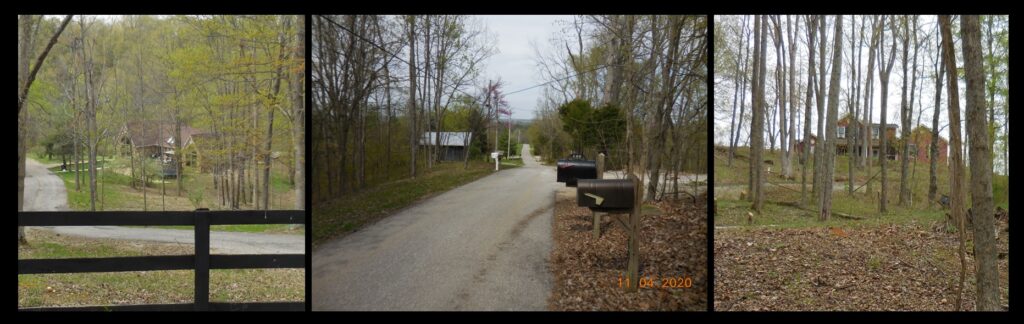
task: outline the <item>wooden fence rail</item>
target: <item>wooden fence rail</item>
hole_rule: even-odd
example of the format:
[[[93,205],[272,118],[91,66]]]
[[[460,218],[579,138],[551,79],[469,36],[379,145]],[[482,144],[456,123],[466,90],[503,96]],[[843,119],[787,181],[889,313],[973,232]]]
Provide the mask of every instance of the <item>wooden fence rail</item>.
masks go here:
[[[182,225],[194,227],[195,255],[113,257],[105,258],[75,258],[18,260],[18,274],[39,274],[140,271],[195,270],[195,298],[192,304],[160,304],[22,308],[23,311],[305,311],[305,302],[210,303],[209,298],[209,270],[217,269],[306,268],[305,255],[301,254],[210,255],[210,225],[265,224],[305,224],[305,212],[300,210],[242,211],[210,211],[205,208],[192,211],[140,212],[130,211],[82,212],[56,211],[18,211],[18,226],[163,226]]]

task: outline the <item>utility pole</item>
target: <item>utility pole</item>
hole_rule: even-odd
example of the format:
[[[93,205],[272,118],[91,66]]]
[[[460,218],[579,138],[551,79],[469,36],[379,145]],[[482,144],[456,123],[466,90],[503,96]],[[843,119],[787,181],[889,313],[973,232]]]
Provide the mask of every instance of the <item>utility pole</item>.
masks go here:
[[[495,127],[495,139],[494,152],[496,153],[498,149],[499,141],[498,131],[500,127],[500,117],[497,112],[496,110],[495,113],[496,120]],[[497,156],[493,153],[492,156],[495,160],[497,160]],[[489,102],[487,103],[488,109],[490,109],[491,105]],[[497,170],[497,163],[496,165],[496,172]]]
[[[521,144],[521,129],[517,129],[517,145],[520,144]]]
[[[508,116],[508,131],[507,148],[506,155],[507,153],[510,157],[512,155],[511,148],[511,113],[509,113]]]

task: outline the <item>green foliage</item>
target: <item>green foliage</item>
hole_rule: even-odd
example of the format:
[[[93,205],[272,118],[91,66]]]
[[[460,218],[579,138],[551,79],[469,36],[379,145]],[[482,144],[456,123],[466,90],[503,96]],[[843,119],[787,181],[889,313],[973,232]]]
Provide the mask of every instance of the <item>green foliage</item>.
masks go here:
[[[558,111],[563,123],[563,130],[570,134],[577,145],[585,146],[593,144],[596,138],[591,124],[594,109],[591,106],[589,101],[580,99],[576,99],[559,107]]]
[[[204,190],[203,186],[197,184],[196,178],[190,177],[188,181],[189,185],[188,196],[189,200],[196,209],[204,207],[203,203],[204,197]]]
[[[472,98],[466,95],[461,95],[453,100],[452,106],[449,111],[445,114],[443,123],[444,129],[461,132],[466,131],[472,132],[472,142],[470,145],[470,159],[473,159],[488,155],[488,134],[486,126],[488,121],[485,117],[481,106]]]
[[[547,109],[543,109],[538,112],[537,116],[527,129],[526,132],[527,141],[531,144],[531,148],[534,155],[540,156],[549,161],[565,155],[569,149],[572,139],[568,133],[564,131],[562,122],[557,111]]]
[[[291,128],[294,108],[290,99],[289,73],[304,70],[304,55],[295,55],[297,32],[306,26],[297,22],[296,16],[266,15],[190,15],[186,16],[75,16],[41,68],[31,92],[28,113],[32,118],[27,122],[28,145],[35,152],[55,155],[45,160],[60,160],[57,154],[70,152],[75,140],[84,156],[89,149],[86,144],[93,141],[99,154],[123,154],[116,168],[127,169],[127,148],[122,130],[128,122],[180,122],[184,125],[211,135],[198,150],[204,171],[226,170],[226,166],[252,168],[254,162],[270,154],[281,154],[277,161],[294,159]],[[180,205],[200,204],[211,197],[200,198],[204,192],[221,193],[201,185],[186,187],[182,182]],[[159,179],[164,167],[139,153],[136,159],[136,175],[146,171],[147,182]],[[115,185],[102,189],[112,193],[126,193],[124,199],[138,199],[127,181],[117,184],[101,178],[100,183]],[[87,90],[94,94],[96,131],[86,129]],[[48,35],[60,17],[43,17],[39,35]],[[283,189],[280,181],[272,180],[273,192],[292,197],[290,181]],[[275,113],[271,147],[267,150],[268,118],[271,112]],[[87,66],[92,75],[93,87],[88,89],[85,76]],[[168,185],[178,193],[176,180],[168,177]],[[103,177],[114,176],[113,180],[120,181],[116,173],[100,172]],[[198,170],[188,169],[183,174],[198,177]],[[112,201],[102,194],[109,211]],[[74,208],[77,192],[69,197]],[[133,202],[121,206],[135,208]]]
[[[559,115],[563,123],[563,130],[570,134],[578,148],[583,149],[595,147],[602,151],[606,151],[621,140],[625,132],[626,119],[622,110],[613,105],[606,105],[596,109],[592,107],[588,100],[576,99],[558,107]]]
[[[997,206],[999,206],[1009,211],[1009,177],[1005,175],[993,174],[992,180],[993,194],[993,203]]]

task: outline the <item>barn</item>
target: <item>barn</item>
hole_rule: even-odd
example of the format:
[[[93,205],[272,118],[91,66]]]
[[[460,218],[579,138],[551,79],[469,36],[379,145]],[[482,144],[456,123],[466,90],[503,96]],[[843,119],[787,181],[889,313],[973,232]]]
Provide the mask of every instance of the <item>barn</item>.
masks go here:
[[[421,146],[433,146],[437,143],[440,161],[462,161],[465,156],[467,148],[472,140],[472,132],[425,132],[420,142]]]

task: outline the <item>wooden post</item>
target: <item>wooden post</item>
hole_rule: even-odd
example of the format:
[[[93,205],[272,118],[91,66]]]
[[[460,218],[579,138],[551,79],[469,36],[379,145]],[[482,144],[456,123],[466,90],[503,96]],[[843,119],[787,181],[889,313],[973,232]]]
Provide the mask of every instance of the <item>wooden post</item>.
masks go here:
[[[627,292],[637,292],[639,285],[639,221],[642,210],[642,190],[639,180],[636,175],[631,174],[630,177],[633,182],[634,188],[634,205],[633,210],[629,216],[629,226],[628,255],[627,276],[631,285],[626,286]]]
[[[195,223],[194,227],[195,245],[195,288],[194,306],[196,311],[205,311],[209,310],[209,299],[210,241],[209,211],[206,207],[195,210]]]
[[[592,211],[593,221],[593,230],[592,235],[593,239],[598,239],[600,236],[600,225],[601,219],[604,213]],[[600,153],[597,158],[596,165],[596,172],[597,170],[596,179],[603,179],[604,167],[604,163],[605,155],[602,153]]]

